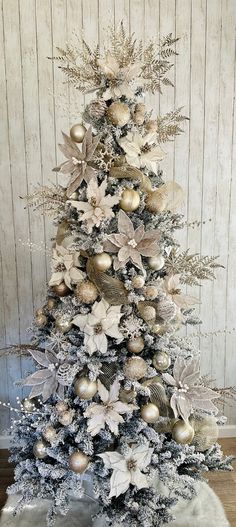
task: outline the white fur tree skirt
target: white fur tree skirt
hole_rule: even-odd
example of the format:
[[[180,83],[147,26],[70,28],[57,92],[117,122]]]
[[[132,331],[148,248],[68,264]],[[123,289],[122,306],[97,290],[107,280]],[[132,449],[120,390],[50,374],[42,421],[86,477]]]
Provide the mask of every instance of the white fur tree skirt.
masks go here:
[[[221,502],[209,486],[205,483],[200,483],[197,495],[192,501],[181,501],[172,509],[176,520],[167,526],[169,527],[231,527],[226,518]],[[2,512],[0,523],[0,527],[46,527],[46,513],[50,502],[46,500],[36,500],[29,505],[25,507],[21,513],[15,517],[11,516],[17,501],[17,496],[10,496]],[[58,516],[56,523],[56,527],[106,527],[104,522],[100,519],[92,523],[91,516],[96,510],[96,502],[86,497],[82,500],[72,501],[71,509],[66,517]]]

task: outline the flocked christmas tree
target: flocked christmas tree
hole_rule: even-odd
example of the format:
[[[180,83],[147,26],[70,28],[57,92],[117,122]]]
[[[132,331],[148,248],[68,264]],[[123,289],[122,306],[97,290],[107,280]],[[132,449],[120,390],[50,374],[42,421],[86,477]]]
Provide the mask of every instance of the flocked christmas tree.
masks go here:
[[[158,167],[165,155],[162,144],[180,134],[182,122],[186,119],[178,108],[165,116],[153,118],[143,102],[144,92],[155,92],[170,84],[168,73],[177,40],[170,35],[163,39],[158,46],[152,42],[146,46],[127,36],[122,26],[111,34],[109,50],[100,51],[99,47],[93,51],[84,43],[78,51],[71,47],[59,51],[57,59],[70,82],[81,92],[96,92],[96,98],[87,105],[83,117],[84,124],[75,124],[68,135],[63,132],[63,143],[59,147],[66,161],[54,169],[58,174],[60,186],[38,188],[28,199],[28,204],[54,216],[58,227],[52,254],[52,271],[46,303],[36,314],[32,344],[27,349],[37,364],[36,371],[23,381],[24,386],[31,386],[30,396],[21,403],[22,418],[12,426],[12,460],[17,463],[15,474],[16,481],[9,492],[21,491],[20,507],[35,497],[50,497],[54,502],[48,513],[48,524],[53,525],[55,513],[67,513],[72,491],[78,499],[83,493],[81,473],[90,474],[94,493],[108,525],[153,527],[168,523],[171,518],[171,507],[180,496],[189,499],[194,495],[196,481],[203,471],[228,468],[230,460],[224,459],[218,445],[217,404],[218,391],[209,387],[207,379],[200,375],[198,350],[185,338],[180,338],[176,332],[182,325],[199,323],[192,307],[198,300],[184,293],[184,284],[198,284],[200,280],[214,278],[215,258],[202,257],[181,251],[174,237],[175,230],[183,226],[183,218],[177,211],[183,199],[182,189],[178,184],[166,180]],[[66,188],[62,187],[61,173],[67,176]]]

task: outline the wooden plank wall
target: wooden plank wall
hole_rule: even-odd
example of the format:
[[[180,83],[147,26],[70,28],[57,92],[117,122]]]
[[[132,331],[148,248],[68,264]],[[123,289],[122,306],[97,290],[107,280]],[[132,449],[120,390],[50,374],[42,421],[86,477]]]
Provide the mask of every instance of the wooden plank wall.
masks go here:
[[[39,184],[56,181],[50,169],[62,158],[56,146],[60,138],[61,129],[67,131],[69,126],[80,119],[79,114],[90,96],[82,96],[65,83],[60,71],[47,57],[52,56],[56,45],[63,46],[66,40],[75,41],[77,35],[84,35],[89,43],[106,41],[106,28],[123,20],[128,30],[145,40],[172,32],[181,38],[172,73],[175,89],[167,88],[161,96],[147,96],[146,101],[158,114],[182,106],[190,121],[185,134],[166,147],[169,154],[163,165],[166,179],[174,179],[184,187],[186,199],[183,209],[188,223],[197,220],[204,222],[197,228],[188,227],[178,235],[182,246],[203,254],[219,254],[226,270],[217,272],[218,280],[194,291],[202,301],[199,309],[203,322],[201,332],[211,332],[235,327],[236,243],[236,193],[235,80],[235,42],[236,0],[1,0],[0,35],[1,46],[0,75],[0,139],[1,149],[0,210],[0,347],[21,341],[26,342],[33,310],[43,302],[49,270],[47,249],[53,234],[53,226],[49,220],[24,209],[24,202],[20,198]],[[209,372],[220,386],[236,384],[236,373],[235,333],[223,333],[217,336],[199,337],[195,341],[203,350],[202,366],[205,373]],[[0,360],[0,400],[13,402],[20,390],[13,384],[31,367],[28,361],[9,358]],[[236,424],[236,409],[235,405],[224,409],[231,424]],[[8,415],[5,411],[1,413],[1,431],[8,426]],[[30,250],[27,241],[37,245],[35,250]]]

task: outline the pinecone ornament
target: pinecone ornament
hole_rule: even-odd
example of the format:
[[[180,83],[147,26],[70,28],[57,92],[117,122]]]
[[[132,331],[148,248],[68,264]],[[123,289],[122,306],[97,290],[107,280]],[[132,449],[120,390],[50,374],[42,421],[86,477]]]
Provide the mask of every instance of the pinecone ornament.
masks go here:
[[[98,100],[91,101],[91,102],[88,107],[88,112],[90,117],[94,119],[100,119],[104,116],[107,109],[107,106],[105,101],[101,99],[96,99]]]
[[[59,384],[61,384],[63,386],[70,386],[73,382],[75,376],[77,372],[77,369],[76,371],[75,366],[73,366],[67,363],[64,363],[59,366],[57,373],[57,377]]]

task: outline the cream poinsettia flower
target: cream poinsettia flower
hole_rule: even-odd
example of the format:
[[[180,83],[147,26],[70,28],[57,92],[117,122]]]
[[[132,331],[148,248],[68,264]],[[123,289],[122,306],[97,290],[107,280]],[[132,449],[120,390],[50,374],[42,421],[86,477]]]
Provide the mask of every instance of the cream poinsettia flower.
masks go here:
[[[77,315],[72,322],[84,332],[84,343],[90,355],[98,351],[103,354],[106,354],[108,345],[107,336],[117,339],[123,339],[123,335],[119,329],[119,322],[122,315],[121,311],[121,306],[111,306],[103,299],[99,302],[94,302],[91,313],[87,315]]]
[[[128,132],[128,134],[120,139],[118,142],[126,154],[126,160],[128,164],[134,166],[138,168],[143,168],[145,167],[149,170],[156,172],[157,168],[156,163],[160,161],[165,157],[165,153],[160,146],[156,142],[157,140],[155,132],[142,135],[136,132]]]
[[[104,59],[98,61],[101,69],[101,72],[105,75],[106,79],[109,83],[109,87],[105,91],[102,96],[104,100],[115,99],[120,98],[124,96],[128,98],[133,98],[134,94],[134,86],[132,86],[135,78],[136,80],[141,70],[139,63],[128,65],[130,66],[122,67],[120,65],[116,58],[108,51],[106,54]],[[142,81],[139,79],[139,85]]]
[[[165,290],[169,296],[171,296],[172,299],[175,304],[181,309],[186,309],[193,305],[198,304],[200,303],[198,299],[196,297],[184,294],[181,290],[180,276],[182,276],[179,274],[174,274],[176,275],[166,276],[166,277],[164,281],[164,286]]]
[[[119,423],[123,423],[124,420],[121,414],[129,413],[138,408],[132,404],[127,404],[119,401],[119,397],[120,383],[116,379],[111,386],[109,392],[102,383],[98,379],[98,393],[102,401],[102,404],[92,403],[87,409],[84,414],[84,416],[89,418],[88,423],[88,431],[93,436],[97,435],[101,429],[104,429],[106,424],[112,433],[118,435],[119,431],[118,427]]]
[[[102,459],[106,467],[113,470],[110,482],[110,492],[109,497],[117,497],[121,494],[125,493],[131,484],[140,489],[147,488],[151,485],[148,483],[147,476],[141,472],[147,468],[151,461],[152,454],[154,449],[149,447],[149,445],[135,445],[130,448],[127,448],[127,453],[123,455],[116,451],[112,452],[106,452],[102,454],[98,454]]]
[[[102,221],[107,219],[108,220],[115,216],[113,210],[112,212],[112,207],[119,202],[120,198],[115,195],[113,196],[109,194],[105,195],[107,187],[107,179],[104,180],[99,187],[98,183],[97,178],[92,178],[88,184],[87,189],[87,197],[88,201],[84,202],[69,200],[68,202],[75,208],[79,211],[85,212],[79,216],[79,220],[85,223],[87,227],[88,233],[92,233],[93,227],[99,227]]]
[[[51,263],[52,269],[52,275],[49,281],[49,286],[53,286],[61,284],[64,281],[67,286],[72,290],[72,284],[75,284],[82,280],[86,275],[78,268],[80,265],[80,253],[72,250],[61,245],[56,245],[52,252],[52,259]]]

